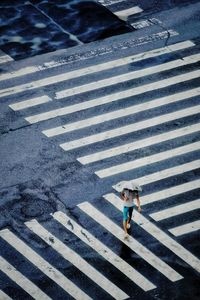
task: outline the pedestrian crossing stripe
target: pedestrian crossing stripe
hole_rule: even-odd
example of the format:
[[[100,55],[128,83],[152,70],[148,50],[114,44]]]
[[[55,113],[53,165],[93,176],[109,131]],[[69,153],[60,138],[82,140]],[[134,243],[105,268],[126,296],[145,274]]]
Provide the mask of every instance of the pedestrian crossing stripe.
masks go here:
[[[144,216],[140,213],[135,210],[133,215],[132,218],[137,225],[138,225],[151,235],[174,253],[191,267],[198,272],[200,272],[200,260],[181,245],[160,229],[154,224],[151,222]],[[105,201],[106,200],[117,208],[117,209],[122,210],[122,201],[119,197],[114,194],[109,194],[104,196]]]
[[[173,235],[177,237],[185,234],[191,233],[195,231],[200,230],[200,220],[196,220],[196,221],[182,225],[169,229],[169,232],[173,234]],[[200,269],[197,271],[200,272]]]
[[[93,298],[91,298],[79,288],[71,281],[67,278],[59,271],[55,268],[38,254],[30,247],[13,233],[8,229],[4,229],[0,231],[0,237],[2,238],[27,259],[47,276],[60,286],[61,288],[73,297],[78,300],[90,300]]]
[[[189,192],[199,188],[200,186],[200,179],[196,179],[196,180],[191,181],[177,185],[172,187],[168,187],[167,189],[163,189],[160,191],[151,193],[142,197],[142,206],[151,204],[152,203],[159,201],[163,201],[168,198],[172,197]],[[186,170],[185,170],[186,172],[188,171]]]
[[[33,221],[27,222],[25,223],[28,228],[36,234],[49,245],[54,249],[62,256],[71,263],[89,278],[93,281],[103,289],[114,298],[117,299],[121,300],[129,298],[129,296],[120,289],[98,271],[79,255],[74,251],[49,232],[41,225],[35,220],[31,220]]]
[[[146,129],[154,126],[163,124],[171,121],[176,120],[189,116],[197,114],[200,112],[200,105],[197,105],[192,107],[184,109],[167,114],[162,115],[162,119],[161,116],[151,118],[151,122],[149,124],[149,119],[120,127],[106,131],[101,132],[96,134],[87,136],[82,138],[72,140],[72,141],[60,144],[61,148],[66,151],[93,144],[97,142],[103,141],[123,135],[136,132],[140,130]]]
[[[73,96],[86,92],[95,90],[113,85],[124,82],[154,74],[165,71],[174,69],[179,67],[186,66],[189,64],[196,63],[200,60],[200,54],[196,54],[188,56],[187,56],[182,59],[172,60],[172,61],[142,69],[142,70],[128,72],[123,74],[117,75],[110,78],[99,80],[83,85],[78,85],[78,86],[62,90],[56,93],[56,99],[62,99],[66,97]]]
[[[200,209],[200,199],[195,200],[191,201],[178,205],[156,212],[150,214],[150,217],[154,219],[156,221],[160,221],[185,213],[198,209]]]
[[[0,299],[3,300],[12,300],[12,298],[5,293],[3,292],[5,291],[0,290]]]
[[[175,157],[190,153],[194,151],[198,151],[200,148],[200,142],[195,142],[190,144],[189,144],[179,147],[158,153],[133,160],[129,160],[128,162],[116,165],[113,166],[105,169],[101,169],[97,171],[95,171],[95,173],[98,177],[103,178],[111,176],[122,173],[142,167],[149,165],[147,166],[149,166],[155,163],[170,159],[171,157]]]
[[[92,163],[98,161],[113,157],[115,156],[124,154],[138,149],[142,149],[146,147],[152,146],[160,143],[173,140],[177,138],[189,135],[200,131],[200,125],[198,122],[197,124],[184,127],[176,130],[170,131],[143,139],[140,139],[140,143],[137,141],[130,143],[124,144],[121,146],[114,147],[107,150],[105,150],[93,153],[89,155],[78,157],[77,160],[83,165]],[[53,129],[50,129],[42,132],[48,136],[54,133]]]
[[[140,13],[143,11],[139,6],[136,6],[126,9],[118,11],[113,11],[114,14],[121,19],[126,21],[127,20],[129,16]]]
[[[181,164],[177,166],[169,168],[159,171],[137,178],[137,181],[143,186],[151,183],[160,181],[166,179],[170,177],[176,176],[180,174],[194,170],[198,168],[200,164],[200,160],[198,159],[196,160],[194,160],[188,163]],[[113,187],[116,191],[118,190],[117,185],[114,185]]]
[[[81,226],[75,222],[72,218],[68,217],[67,215],[60,211],[57,211],[57,212],[53,214],[53,218],[74,234],[85,243],[91,247],[99,254],[105,258],[108,262],[112,264],[117,268],[125,275],[142,289],[145,291],[148,291],[153,289],[157,287],[152,283],[145,277],[132,267],[125,261],[119,256],[117,255],[105,245],[97,239],[89,232]]]
[[[190,40],[170,45],[166,47],[159,48],[141,53],[108,61],[105,64],[105,62],[89,66],[75,70],[66,72],[58,75],[52,76],[42,79],[33,81],[30,83],[22,84],[15,87],[2,89],[0,92],[0,97],[6,96],[25,91],[37,88],[42,87],[75,78],[114,68],[126,65],[130,63],[141,61],[146,59],[155,57],[159,56],[173,52],[189,48],[196,45]],[[34,73],[40,71],[40,67],[29,67],[13,72],[13,74],[0,74],[0,81],[7,80],[5,79],[10,79],[23,76]],[[59,65],[54,64],[53,67],[57,67]]]
[[[3,272],[15,282],[23,289],[32,297],[37,300],[37,299],[46,300],[51,300],[51,298],[45,294],[42,290],[33,283],[21,273],[12,265],[1,256],[0,257],[0,270]],[[6,295],[2,296],[6,299]],[[1,297],[1,292],[0,295]]]
[[[124,237],[124,232],[122,228],[117,225],[97,209],[91,204],[88,202],[83,202],[79,204],[78,203],[78,207],[85,213],[92,218],[118,239],[122,242],[139,256],[147,262],[165,276],[169,280],[173,282],[179,280],[183,278],[179,273],[174,270],[168,265],[144,246],[135,239],[134,238],[130,236],[128,241],[124,240],[123,235]]]

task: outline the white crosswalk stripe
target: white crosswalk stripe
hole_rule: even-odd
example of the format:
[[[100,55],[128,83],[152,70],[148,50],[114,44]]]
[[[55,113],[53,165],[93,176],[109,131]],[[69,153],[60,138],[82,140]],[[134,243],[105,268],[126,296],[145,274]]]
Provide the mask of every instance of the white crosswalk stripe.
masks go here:
[[[191,233],[195,231],[200,230],[200,220],[199,220],[189,223],[179,226],[169,229],[170,232],[175,236],[180,236],[186,234]],[[197,271],[200,272],[200,270]]]
[[[12,265],[1,256],[0,257],[0,270],[2,271],[15,282],[22,288],[30,295],[35,299],[48,300],[52,299],[48,296],[39,288],[32,282],[21,273]]]
[[[196,54],[194,55],[188,56],[181,59],[176,60],[165,63],[151,67],[142,69],[142,70],[130,72],[123,74],[122,74],[101,80],[96,81],[91,83],[64,90],[56,93],[56,97],[57,99],[61,99],[65,97],[73,96],[81,93],[98,89],[106,86],[110,86],[119,83],[125,82],[129,80],[136,79],[146,76],[155,74],[156,73],[174,69],[179,67],[198,62],[200,59],[200,54]]]
[[[156,239],[168,248],[188,264],[193,267],[196,271],[200,272],[200,260],[183,247],[155,225],[152,223],[146,218],[135,210],[133,219],[135,223],[142,227],[144,229]],[[120,198],[113,194],[109,194],[109,195],[104,196],[104,198],[114,205],[114,206],[120,210],[122,209],[121,202],[122,202]]]
[[[129,241],[124,240],[123,235],[123,230],[117,225],[109,219],[102,213],[89,203],[88,202],[84,202],[78,205],[78,206],[81,210],[87,214],[104,227],[120,240],[128,247],[138,254],[141,257],[160,272],[165,276],[171,281],[176,281],[181,279],[184,278],[164,262],[161,260],[149,250],[132,237],[130,237]],[[92,210],[92,215],[91,213]]]
[[[53,217],[69,230],[77,236],[88,245],[90,246],[108,261],[121,271],[124,274],[141,288],[145,291],[147,291],[155,288],[157,287],[153,284],[147,279],[128,264],[117,255],[105,245],[97,239],[85,229],[79,225],[65,214],[61,212],[57,212],[53,214]]]
[[[14,234],[10,231],[7,229],[3,229],[5,230],[0,231],[0,237],[4,239],[7,242],[33,264],[39,269],[47,276],[55,282],[64,290],[69,294],[76,299],[82,300],[84,299],[91,300],[91,298],[80,289],[71,281],[64,276],[61,272],[56,269],[39,255],[30,247],[26,244]]]
[[[150,217],[154,219],[156,221],[164,220],[165,219],[185,213],[198,209],[200,209],[200,199],[198,199],[193,201],[192,201],[179,205],[168,208],[154,213],[150,214]]]
[[[66,151],[68,151],[76,148],[81,147],[109,139],[130,133],[136,132],[139,130],[145,129],[151,127],[148,125],[154,126],[158,125],[181,118],[192,115],[194,115],[200,112],[200,105],[196,105],[196,106],[189,108],[181,110],[180,111],[167,114],[160,116],[152,118],[150,123],[149,125],[149,120],[142,121],[121,127],[107,131],[97,134],[81,138],[77,140],[73,140],[73,141],[60,144],[61,148]]]
[[[150,146],[175,139],[176,138],[184,136],[192,133],[199,132],[200,130],[199,124],[188,126],[175,130],[171,131],[158,135],[152,136],[149,138],[141,139],[139,144],[138,141],[132,143],[128,143],[121,146],[115,147],[108,150],[100,151],[101,152],[96,152],[92,154],[81,157],[78,157],[78,161],[79,161],[83,164],[87,164],[101,160],[108,158],[126,153],[132,151]],[[46,134],[46,135],[54,133],[53,129],[50,129],[42,132]]]
[[[1,290],[0,291],[0,299],[3,300],[11,300],[13,299]]]
[[[117,299],[121,300],[129,298],[129,296],[120,289],[109,280],[106,278],[79,255],[63,243],[52,234],[49,232],[41,225],[35,220],[33,220],[29,222],[26,222],[26,226],[30,229],[41,238],[48,244],[53,248],[67,260],[68,260],[93,281],[102,288],[114,298]]]
[[[95,174],[102,178],[110,176],[128,171],[141,167],[162,161],[163,160],[169,159],[169,157],[174,157],[182,155],[190,152],[199,150],[200,148],[200,142],[196,142],[191,144],[173,149],[149,156],[145,157],[125,163],[117,165],[114,166],[109,168],[100,170],[95,172]]]
[[[16,111],[31,107],[41,104],[46,103],[52,100],[51,98],[46,95],[44,96],[42,96],[23,101],[14,103],[8,106],[12,109]]]
[[[134,6],[136,7],[133,7],[126,9],[114,12],[115,15],[124,20],[127,20],[129,16],[133,15],[134,14],[141,13],[143,10],[138,6]]]

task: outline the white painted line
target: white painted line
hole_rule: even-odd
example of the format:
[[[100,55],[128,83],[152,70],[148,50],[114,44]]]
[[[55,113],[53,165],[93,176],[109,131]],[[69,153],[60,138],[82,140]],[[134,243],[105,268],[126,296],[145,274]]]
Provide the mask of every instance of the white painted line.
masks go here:
[[[105,96],[94,99],[80,103],[53,110],[38,114],[30,116],[25,118],[31,124],[47,120],[72,113],[81,111],[90,108],[100,106],[104,104],[110,103],[115,101],[124,100],[128,97],[138,95],[155,90],[159,87],[159,89],[163,88],[190,80],[194,79],[199,78],[200,74],[200,70],[196,70],[188,73],[179,75],[162,80],[158,81],[148,84],[140,86],[136,88],[131,88]]]
[[[13,59],[13,58],[6,54],[2,55],[0,57],[0,64],[6,63],[14,60]]]
[[[139,104],[131,106],[118,110],[96,116],[79,121],[68,124],[67,124],[43,131],[43,135],[44,134],[48,137],[50,137],[76,130],[80,129],[105,122],[131,115],[144,111],[162,106],[184,100],[188,98],[194,97],[200,95],[200,88],[197,88],[193,89],[167,96]]]
[[[115,15],[122,19],[126,19],[130,16],[134,14],[141,13],[143,11],[140,7],[136,6],[132,7],[131,8],[119,11],[112,12],[115,14]]]
[[[184,248],[184,247],[174,240],[164,232],[142,215],[142,213],[138,213],[135,209],[134,212],[134,216],[132,217],[135,223],[136,223],[161,243],[169,249],[174,253],[180,258],[197,271],[200,272],[200,260],[190,252]],[[105,199],[111,203],[117,208],[121,211],[121,204],[122,200],[120,198],[113,194],[109,194],[109,198],[107,195]]]
[[[3,300],[11,300],[13,299],[1,290],[0,291],[0,299]]]
[[[126,1],[127,0],[98,0],[98,2],[105,6],[114,4]]]
[[[102,160],[108,158],[126,153],[132,151],[150,146],[167,141],[169,141],[173,139],[187,135],[200,131],[200,123],[193,125],[181,128],[176,130],[172,130],[168,132],[150,137],[151,138],[145,138],[135,142],[125,144],[121,146],[114,147],[104,151],[96,152],[92,154],[80,157],[77,160],[83,164],[87,164]]]
[[[106,62],[106,63],[97,64],[76,70],[71,71],[61,74],[34,81],[30,83],[19,85],[14,88],[8,88],[0,90],[0,97],[1,97],[17,93],[52,84],[87,75],[117,67],[125,65],[131,63],[158,56],[180,50],[195,46],[193,42],[189,41],[185,41],[165,47],[160,48],[130,56]],[[0,81],[30,74],[37,72],[42,70],[42,66],[35,66],[29,67],[16,71],[11,74],[4,74],[0,75]],[[59,62],[53,65],[53,67],[59,66]]]
[[[59,271],[46,261],[38,254],[20,239],[17,236],[7,229],[5,229],[0,231],[0,237],[4,239],[7,242],[33,264],[47,276],[55,282],[64,290],[69,294],[76,299],[82,300],[86,299],[87,300],[92,300],[91,298],[80,289],[71,281],[67,278]]]
[[[194,143],[188,144],[183,146],[172,149],[165,151],[160,152],[149,156],[144,157],[124,163],[112,166],[113,167],[106,168],[95,172],[95,173],[98,177],[103,178],[115,175],[121,173],[136,169],[137,168],[143,167],[148,165],[148,166],[154,163],[160,162],[164,160],[189,153],[200,149],[200,142],[196,142]]]
[[[35,220],[31,220],[31,221],[25,223],[26,226],[36,234],[49,245],[54,249],[62,256],[71,263],[99,286],[103,289],[114,298],[117,299],[121,300],[129,298],[129,296],[105,277],[78,254],[58,239]]]
[[[24,109],[35,106],[41,104],[46,103],[50,101],[52,101],[52,99],[46,95],[38,97],[37,97],[27,100],[19,102],[14,103],[9,105],[9,107],[15,111],[21,110]]]
[[[135,28],[136,29],[140,29],[148,27],[155,25],[159,25],[163,23],[158,19],[154,18],[149,18],[151,19],[144,20],[137,22],[131,23],[131,26]]]
[[[198,180],[199,179],[192,181],[169,188],[143,196],[142,199],[142,205],[147,205],[157,201],[159,201],[167,199],[167,198],[175,196],[179,194],[183,194],[190,191],[197,189],[200,187],[200,179]]]
[[[198,168],[200,164],[200,160],[194,160],[194,161],[180,165],[170,168],[159,171],[139,178],[137,178],[137,182],[141,183],[140,184],[140,185],[144,185],[148,184],[161,180],[171,177],[176,176],[174,175],[182,174],[189,171],[194,170]],[[115,185],[113,187],[117,192],[117,186]]]
[[[53,214],[54,219],[55,219],[59,222],[66,228],[73,233],[84,242],[91,247],[99,254],[118,269],[126,276],[136,284],[142,289],[145,291],[151,290],[157,287],[132,267],[125,261],[120,257],[117,255],[105,245],[97,239],[85,229],[79,225],[65,214],[60,211],[57,212]]]
[[[35,299],[38,300],[38,299],[45,300],[49,300],[52,299],[48,296],[38,287],[26,277],[21,273],[12,265],[8,262],[1,256],[0,257],[0,270],[3,272],[31,296]]]
[[[99,80],[83,85],[77,86],[73,88],[68,88],[59,92],[56,93],[56,99],[59,99],[67,97],[72,96],[86,92],[114,85],[115,84],[120,83],[150,75],[161,72],[169,70],[190,64],[200,61],[200,54],[196,54],[194,55],[188,56],[183,58],[183,60],[179,59],[158,65],[152,66],[148,68],[143,68],[142,70],[134,71],[123,74],[122,74],[101,80]]]
[[[199,105],[192,107],[177,111],[167,114],[152,118],[150,123],[149,119],[124,126],[107,131],[103,132],[93,135],[81,138],[77,140],[73,140],[73,141],[60,144],[63,150],[68,151],[77,148],[92,144],[98,142],[102,141],[116,137],[126,134],[136,132],[143,129],[150,128],[150,126],[154,126],[156,125],[165,123],[174,120],[188,116],[196,114],[200,111],[200,105]]]
[[[113,222],[107,217],[88,202],[84,202],[80,204],[79,203],[78,207],[87,214],[91,217],[102,226],[120,240],[128,247],[136,253],[142,258],[146,261],[170,280],[172,281],[176,281],[182,279],[183,277],[163,261],[144,246],[137,241],[137,240],[130,236],[128,241],[123,239],[124,233],[124,232],[121,227],[120,227]]]
[[[182,214],[198,209],[200,209],[200,199],[197,199],[199,200],[190,201],[186,203],[171,207],[154,213],[150,214],[150,217],[154,219],[155,221],[159,221],[172,217]]]
[[[189,223],[176,227],[175,227],[171,229],[169,229],[169,233],[170,232],[175,236],[180,236],[186,234],[191,233],[200,229],[200,220],[199,220]],[[200,272],[200,269],[199,264],[195,267],[197,268],[198,266],[198,272]]]

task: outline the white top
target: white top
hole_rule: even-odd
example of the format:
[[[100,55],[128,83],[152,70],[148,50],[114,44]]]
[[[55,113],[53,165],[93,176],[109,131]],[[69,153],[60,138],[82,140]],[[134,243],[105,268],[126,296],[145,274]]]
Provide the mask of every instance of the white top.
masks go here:
[[[134,206],[134,199],[136,198],[137,194],[137,192],[135,191],[131,191],[127,189],[124,189],[122,193],[123,193],[126,198],[128,198],[127,200],[123,200],[123,206],[130,207]]]

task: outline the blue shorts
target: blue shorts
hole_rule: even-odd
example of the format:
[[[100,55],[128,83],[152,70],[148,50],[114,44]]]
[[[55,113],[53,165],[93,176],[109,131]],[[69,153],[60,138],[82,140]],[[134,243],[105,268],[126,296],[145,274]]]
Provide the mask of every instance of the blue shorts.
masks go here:
[[[126,221],[130,218],[131,220],[133,209],[135,207],[131,206],[133,207],[128,207],[124,206],[123,209],[123,220]]]

